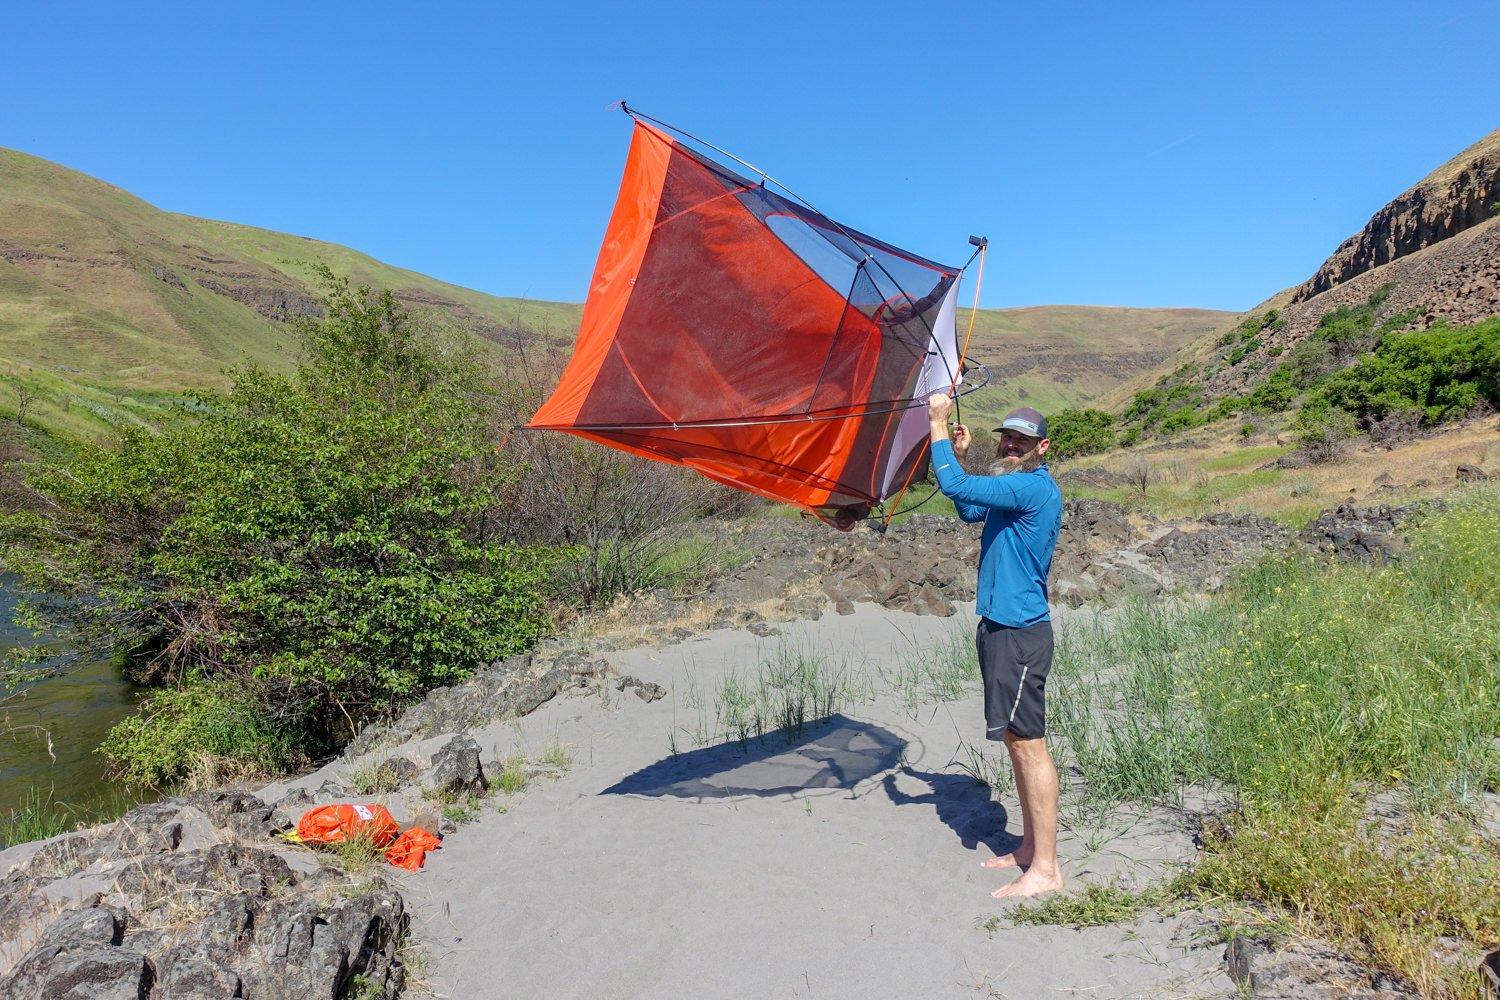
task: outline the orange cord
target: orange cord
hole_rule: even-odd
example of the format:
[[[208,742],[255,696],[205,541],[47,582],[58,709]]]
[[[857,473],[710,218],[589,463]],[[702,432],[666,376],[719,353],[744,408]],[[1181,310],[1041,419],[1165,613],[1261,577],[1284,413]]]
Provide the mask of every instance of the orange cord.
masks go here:
[[[985,259],[987,251],[987,244],[980,247],[978,270],[976,276],[973,305],[971,309],[971,316],[965,338],[963,349],[960,353],[960,371],[954,375],[953,381],[950,387],[950,393],[955,389],[962,375],[962,362],[967,356],[967,352],[974,328],[978,310],[978,305],[983,276]]]

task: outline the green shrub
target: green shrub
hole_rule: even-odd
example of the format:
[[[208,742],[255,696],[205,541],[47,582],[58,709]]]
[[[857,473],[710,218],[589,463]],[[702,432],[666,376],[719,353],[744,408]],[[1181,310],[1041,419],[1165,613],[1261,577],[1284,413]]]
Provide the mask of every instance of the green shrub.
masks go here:
[[[1113,429],[1114,418],[1106,412],[1094,409],[1075,410],[1066,408],[1049,418],[1049,434],[1051,441],[1049,457],[1062,459],[1093,454],[1107,450],[1115,443],[1115,435]]]
[[[327,272],[327,316],[301,329],[303,358],[288,377],[251,367],[234,370],[228,393],[198,397],[199,415],[161,433],[129,432],[113,446],[88,448],[75,462],[43,465],[29,479],[49,507],[45,514],[12,514],[0,519],[0,557],[32,591],[61,595],[66,601],[38,608],[39,623],[70,632],[85,649],[132,650],[131,671],[137,678],[170,685],[236,681],[275,720],[296,720],[324,740],[345,737],[359,721],[530,645],[548,626],[540,587],[559,552],[500,541],[509,494],[520,471],[500,464],[491,440],[493,392],[471,349],[417,325],[391,294],[352,288]],[[173,702],[156,706],[169,717],[202,715],[223,700]]]
[[[1286,366],[1281,366],[1248,396],[1248,405],[1254,411],[1260,413],[1276,413],[1284,411],[1291,403],[1297,394],[1292,373]]]
[[[100,747],[112,777],[126,782],[161,788],[189,779],[204,769],[219,770],[225,761],[246,772],[277,773],[303,763],[328,747],[300,745],[299,738],[307,729],[296,720],[276,720],[266,714],[261,696],[248,687],[232,681],[195,683],[185,687],[160,689],[148,698],[138,712],[114,726]]]
[[[1231,353],[1226,360],[1230,366],[1237,365],[1262,345],[1261,339],[1257,336],[1244,342]]]
[[[1457,329],[1438,324],[1429,330],[1390,334],[1383,338],[1374,354],[1352,367],[1327,378],[1319,389],[1329,403],[1351,412],[1365,425],[1390,413],[1408,409],[1421,409],[1428,425],[1459,417],[1482,401],[1500,407],[1500,318],[1474,325]]]
[[[1203,425],[1208,419],[1192,405],[1178,408],[1169,412],[1163,416],[1159,425],[1160,431],[1164,434],[1174,433],[1178,431],[1190,429]]]

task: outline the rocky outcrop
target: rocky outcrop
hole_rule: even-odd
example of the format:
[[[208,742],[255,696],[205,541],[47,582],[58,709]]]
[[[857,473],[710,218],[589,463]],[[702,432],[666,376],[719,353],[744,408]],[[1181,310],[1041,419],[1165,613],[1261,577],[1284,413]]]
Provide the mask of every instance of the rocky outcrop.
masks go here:
[[[210,277],[196,277],[195,282],[208,290],[248,306],[261,315],[279,322],[288,322],[295,319],[323,316],[323,308],[315,298],[295,288],[258,284],[225,283]]]
[[[1307,282],[1294,293],[1293,302],[1303,302],[1359,275],[1436,244],[1491,219],[1496,213],[1492,207],[1500,200],[1500,129],[1478,142],[1381,209],[1359,233],[1347,239]]]
[[[437,688],[391,723],[366,727],[346,749],[346,756],[364,755],[382,746],[401,744],[417,736],[463,732],[480,724],[525,716],[564,690],[589,687],[599,683],[609,668],[606,661],[570,651],[556,641],[541,644],[536,651],[488,664],[462,684]]]
[[[1424,503],[1401,506],[1379,505],[1363,509],[1346,503],[1331,511],[1324,511],[1304,528],[1298,537],[1299,541],[1321,552],[1329,553],[1344,561],[1382,565],[1400,558],[1406,549],[1402,530],[1425,511],[1442,509],[1444,505],[1440,499]]]
[[[207,792],[138,807],[115,823],[0,852],[0,1000],[35,1000],[40,997],[152,998],[270,1000],[345,997],[358,983],[361,998],[395,998],[407,976],[397,951],[407,926],[403,900],[377,876],[357,882],[318,862],[308,850],[280,843],[273,835],[292,826],[292,818],[248,792]]]
[[[1472,324],[1500,314],[1500,131],[1496,130],[1381,209],[1359,233],[1345,241],[1306,283],[1267,304],[1277,306],[1277,322],[1255,334],[1249,342],[1232,337],[1220,340],[1218,354],[1203,382],[1212,396],[1243,395],[1257,387],[1286,357],[1288,352],[1315,331],[1324,317],[1337,309],[1360,307],[1382,290],[1376,323],[1402,316],[1404,329],[1426,329],[1441,322],[1456,326]],[[1231,355],[1237,359],[1233,365],[1222,363]]]

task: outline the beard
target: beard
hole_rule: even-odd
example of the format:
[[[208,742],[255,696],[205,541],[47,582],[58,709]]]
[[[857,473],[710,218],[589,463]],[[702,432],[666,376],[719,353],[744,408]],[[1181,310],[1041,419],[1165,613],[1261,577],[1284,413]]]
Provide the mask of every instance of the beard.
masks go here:
[[[1002,457],[995,461],[988,470],[988,475],[995,476],[1000,476],[1018,472],[1033,472],[1043,464],[1043,458],[1035,448],[1021,455]]]

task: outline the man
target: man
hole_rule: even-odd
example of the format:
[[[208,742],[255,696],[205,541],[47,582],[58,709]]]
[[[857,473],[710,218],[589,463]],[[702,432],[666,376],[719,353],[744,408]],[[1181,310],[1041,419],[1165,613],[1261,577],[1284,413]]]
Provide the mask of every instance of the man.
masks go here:
[[[977,637],[988,739],[1004,741],[1012,763],[1022,816],[1022,842],[1012,853],[983,861],[985,868],[1021,867],[1023,875],[992,893],[997,898],[1038,895],[1063,887],[1056,849],[1059,778],[1045,741],[1044,683],[1052,662],[1053,640],[1047,597],[1047,581],[1061,521],[1062,499],[1043,459],[1049,447],[1046,418],[1026,406],[1009,412],[999,427],[999,460],[988,476],[967,475],[960,464],[973,441],[966,425],[955,425],[950,443],[947,422],[953,406],[950,396],[935,393],[928,401],[933,468],[940,490],[953,501],[964,522],[984,522],[979,563],[976,609],[980,616]]]

